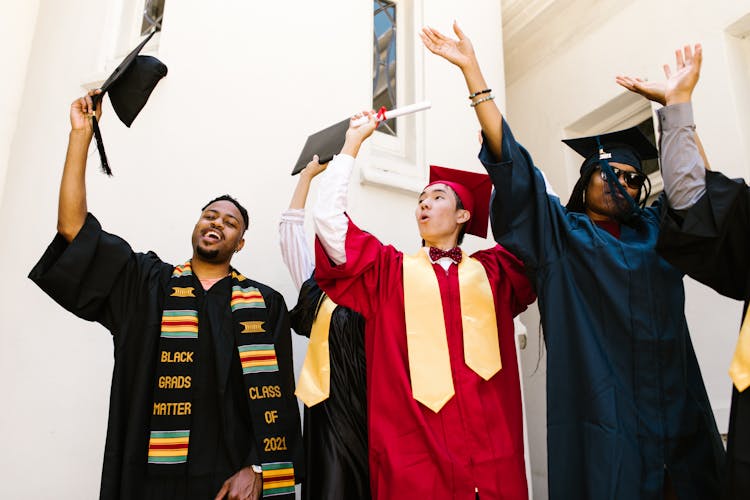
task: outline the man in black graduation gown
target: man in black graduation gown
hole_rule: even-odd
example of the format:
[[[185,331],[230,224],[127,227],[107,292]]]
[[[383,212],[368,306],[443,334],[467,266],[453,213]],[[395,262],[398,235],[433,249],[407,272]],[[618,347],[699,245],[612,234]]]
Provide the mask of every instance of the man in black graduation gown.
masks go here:
[[[698,81],[702,59],[702,48],[698,45],[677,52],[677,62],[674,75],[666,66],[667,82],[646,82],[623,76],[619,82],[627,88],[665,106],[658,111],[661,136],[662,174],[670,208],[662,221],[658,250],[664,258],[684,272],[725,296],[745,301],[743,316],[747,311],[750,298],[750,189],[744,181],[730,179],[718,172],[711,172],[701,144],[695,130],[691,99],[692,93]],[[730,416],[726,474],[723,495],[727,499],[750,499],[750,391],[745,390],[750,384],[750,325],[745,318],[730,372],[734,384]]]
[[[301,449],[299,413],[294,394],[294,383],[288,313],[282,296],[271,288],[248,279],[230,266],[231,255],[243,248],[248,219],[246,210],[230,196],[219,197],[204,207],[192,235],[193,259],[178,267],[162,262],[155,253],[135,253],[123,239],[103,231],[97,219],[87,211],[85,177],[87,151],[92,137],[93,97],[97,90],[71,104],[71,130],[60,192],[57,235],[29,277],[63,307],[84,319],[99,322],[112,332],[115,358],[100,495],[102,499],[186,498],[205,499],[209,498],[256,499],[263,495],[294,499],[294,484],[300,480]]]

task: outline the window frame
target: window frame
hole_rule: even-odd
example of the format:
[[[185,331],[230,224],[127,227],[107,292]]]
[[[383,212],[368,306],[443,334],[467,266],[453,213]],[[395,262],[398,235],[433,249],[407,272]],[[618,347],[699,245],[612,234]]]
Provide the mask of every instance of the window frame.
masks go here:
[[[376,131],[371,138],[369,153],[362,163],[360,174],[362,183],[388,187],[413,193],[420,192],[423,187],[426,174],[425,159],[425,113],[416,113],[396,118],[396,136]],[[424,100],[424,54],[418,41],[417,34],[423,23],[422,0],[391,0],[396,6],[396,107]]]
[[[102,49],[94,70],[85,78],[81,85],[86,90],[98,89],[104,81],[121,62],[125,56],[146,37],[140,34],[143,21],[143,13],[147,0],[118,0],[109,4],[105,17],[105,24],[111,28],[105,32],[109,34],[101,45]],[[144,55],[158,55],[161,33],[160,29],[140,52]]]

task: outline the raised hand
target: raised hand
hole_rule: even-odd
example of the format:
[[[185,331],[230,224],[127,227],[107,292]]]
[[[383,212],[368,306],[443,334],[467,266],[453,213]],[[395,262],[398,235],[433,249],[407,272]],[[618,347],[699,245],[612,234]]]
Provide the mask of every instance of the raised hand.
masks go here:
[[[424,27],[420,35],[425,47],[433,53],[441,57],[463,69],[469,65],[476,62],[476,57],[472,43],[454,21],[453,25],[453,29],[458,39],[453,39],[446,36],[434,29],[429,27]]]
[[[314,155],[313,158],[300,173],[301,176],[310,179],[310,180],[326,169],[329,163],[320,164],[318,155]]]
[[[675,51],[676,61],[674,73],[668,64],[662,66],[667,80],[660,82],[647,82],[641,79],[621,75],[616,77],[616,82],[631,91],[639,94],[648,99],[663,105],[667,105],[690,101],[694,89],[699,79],[702,60],[702,48],[700,44],[696,44],[693,49],[689,45]]]
[[[94,107],[92,97],[101,93],[100,89],[90,91],[85,95],[72,102],[70,109],[70,115],[71,129],[85,131],[93,134],[92,128],[91,119]],[[98,121],[101,117],[102,109],[101,103],[97,106],[96,115]]]
[[[345,143],[340,153],[346,154],[356,158],[359,150],[362,144],[374,131],[378,127],[378,122],[376,118],[376,113],[372,110],[368,111],[364,111],[355,115],[351,118],[349,127],[345,135]],[[355,121],[359,120],[362,116],[367,116],[368,121],[361,125],[354,125]]]
[[[661,105],[666,105],[665,92],[666,86],[666,82],[651,82],[641,79],[641,78],[618,75],[615,79],[617,83],[627,89]]]
[[[372,110],[368,111],[364,111],[353,116],[350,121],[350,125],[346,132],[346,141],[358,141],[360,144],[371,135],[378,126],[378,122],[376,118],[376,113]],[[355,125],[353,124],[363,116],[367,117],[368,121],[361,125]]]
[[[678,49],[675,51],[676,61],[675,71],[673,73],[669,65],[664,65],[664,71],[667,78],[665,93],[666,104],[674,104],[690,101],[694,89],[699,79],[702,62],[702,48],[700,44],[696,44],[693,49],[687,44],[682,50]]]

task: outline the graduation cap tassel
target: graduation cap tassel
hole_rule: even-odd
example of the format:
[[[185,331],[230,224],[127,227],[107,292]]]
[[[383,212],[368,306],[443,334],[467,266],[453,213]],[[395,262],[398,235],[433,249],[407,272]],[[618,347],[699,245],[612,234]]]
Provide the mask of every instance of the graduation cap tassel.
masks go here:
[[[101,168],[103,172],[109,176],[112,176],[112,172],[108,164],[108,162],[104,148],[103,142],[99,126],[98,125],[98,121],[95,115],[92,115],[92,122],[93,130],[95,138],[97,145],[97,149],[100,157],[101,163]]]
[[[599,163],[601,170],[605,175],[610,193],[620,192],[628,206],[626,211],[620,217],[623,222],[631,222],[641,215],[641,208],[620,183],[611,166],[608,157],[600,156]],[[604,151],[599,138],[597,135],[596,140],[599,151]]]

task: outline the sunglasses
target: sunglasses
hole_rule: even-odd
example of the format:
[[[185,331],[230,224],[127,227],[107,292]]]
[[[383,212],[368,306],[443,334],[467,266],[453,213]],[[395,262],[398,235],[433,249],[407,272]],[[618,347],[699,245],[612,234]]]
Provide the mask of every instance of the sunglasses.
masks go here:
[[[611,167],[617,179],[624,179],[627,186],[633,189],[639,189],[643,187],[646,179],[646,175],[639,172],[622,170],[616,167]],[[600,169],[600,175],[602,180],[606,181],[607,177],[606,173]]]

